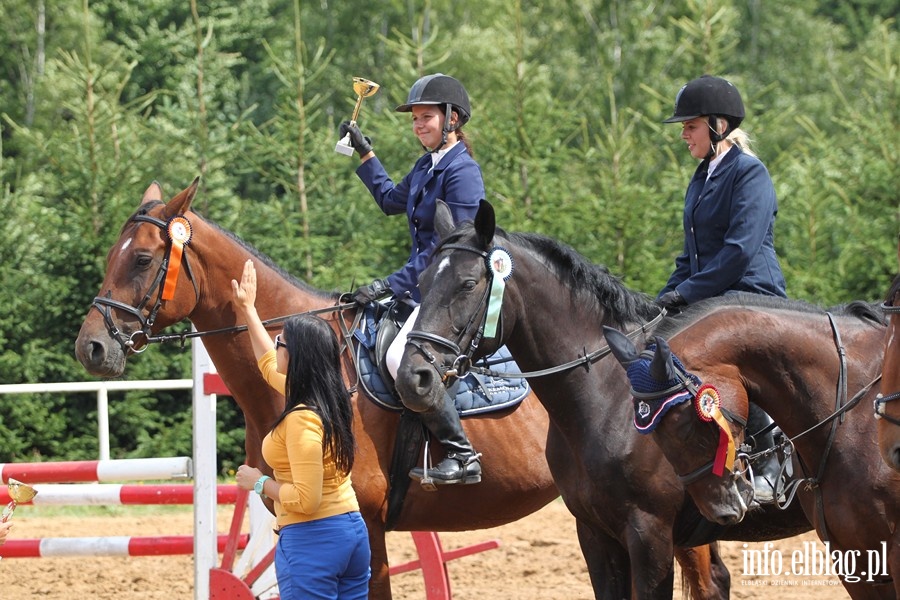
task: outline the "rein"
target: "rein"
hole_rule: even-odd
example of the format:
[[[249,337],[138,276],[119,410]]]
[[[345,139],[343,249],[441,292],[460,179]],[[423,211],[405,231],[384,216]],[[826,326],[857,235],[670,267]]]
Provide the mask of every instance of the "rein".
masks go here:
[[[583,365],[587,367],[610,353],[611,349],[608,345],[564,364],[540,370],[528,372],[503,372],[484,367],[473,366],[472,358],[483,338],[488,314],[487,306],[490,295],[491,269],[489,264],[486,272],[487,286],[481,302],[485,307],[484,315],[467,349],[464,353],[458,343],[439,335],[419,330],[411,330],[407,336],[407,343],[419,350],[439,373],[444,384],[455,378],[464,376],[469,372],[500,378],[525,378],[540,377],[570,370]],[[456,357],[449,368],[437,364],[437,358],[422,345],[420,341],[429,342],[450,350]],[[439,247],[438,252],[455,249],[473,253],[488,261],[491,253],[464,244],[447,244]],[[628,338],[633,339],[641,333],[645,334],[653,329],[664,317],[666,311],[661,311],[655,318],[626,334]],[[474,325],[478,310],[470,318],[466,326],[456,338],[460,341]],[[501,332],[495,337],[502,338],[502,318],[500,318]]]
[[[153,343],[161,343],[179,341],[183,347],[189,339],[221,334],[242,332],[248,329],[246,325],[233,326],[212,330],[156,335],[152,335],[152,328],[163,301],[163,284],[169,271],[173,245],[171,239],[167,245],[166,252],[157,272],[143,299],[135,307],[111,298],[111,290],[104,296],[95,297],[91,305],[102,315],[109,333],[121,346],[126,353],[138,354],[143,352]],[[281,316],[262,321],[264,327],[268,328],[296,316],[338,312],[358,306],[355,302],[349,302],[298,313]],[[140,328],[128,335],[119,330],[112,317],[112,309],[123,311],[135,317],[140,324]],[[130,221],[141,223],[150,223],[165,231],[169,223],[141,212],[131,217]],[[191,268],[187,251],[181,255],[187,275],[193,286],[195,293],[195,299],[199,302],[200,292]],[[135,341],[143,336],[144,346],[139,349],[134,349]],[[156,294],[153,306],[145,316],[145,309]],[[360,320],[362,311],[358,311],[351,332]],[[342,330],[347,328],[341,319]]]
[[[563,364],[541,370],[521,373],[514,373],[498,372],[488,368],[473,366],[471,370],[476,373],[498,377],[540,377],[573,369],[583,365],[587,367],[609,354],[613,350],[607,345],[590,353]],[[640,333],[646,334],[652,331],[664,316],[662,312],[649,322],[641,324],[640,326],[625,333],[626,337],[632,340],[638,337]]]

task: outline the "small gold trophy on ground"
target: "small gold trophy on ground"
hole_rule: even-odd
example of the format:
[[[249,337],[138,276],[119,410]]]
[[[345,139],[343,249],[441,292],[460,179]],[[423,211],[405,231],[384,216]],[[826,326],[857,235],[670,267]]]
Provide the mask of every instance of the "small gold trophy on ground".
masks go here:
[[[0,515],[0,523],[5,523],[11,518],[16,507],[20,503],[26,503],[34,498],[37,492],[32,486],[9,477],[8,482],[8,493],[11,500],[4,509]]]
[[[351,124],[355,124],[364,98],[374,95],[381,86],[376,83],[360,77],[353,77],[353,88],[358,96],[351,120]],[[335,151],[347,156],[352,156],[354,149],[350,142],[350,137],[348,132],[335,146]]]

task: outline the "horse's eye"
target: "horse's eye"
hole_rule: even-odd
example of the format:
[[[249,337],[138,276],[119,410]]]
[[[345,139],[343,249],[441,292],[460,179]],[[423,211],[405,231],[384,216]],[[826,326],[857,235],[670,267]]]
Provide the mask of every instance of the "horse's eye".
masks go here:
[[[470,291],[474,290],[477,284],[477,280],[467,280],[463,282],[462,286],[462,290],[467,292]]]
[[[152,263],[152,256],[145,254],[141,254],[136,257],[135,264],[137,268],[144,269],[148,268]]]

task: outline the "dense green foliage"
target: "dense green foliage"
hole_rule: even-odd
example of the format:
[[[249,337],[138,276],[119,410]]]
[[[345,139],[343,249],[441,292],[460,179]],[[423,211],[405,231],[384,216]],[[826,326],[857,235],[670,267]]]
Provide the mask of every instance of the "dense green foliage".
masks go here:
[[[352,75],[376,80],[382,89],[364,103],[359,123],[390,172],[401,178],[421,152],[404,115],[393,112],[417,76],[439,70],[463,80],[472,98],[473,117],[467,128],[502,228],[542,232],[568,243],[594,262],[607,264],[630,287],[653,294],[663,285],[679,247],[683,190],[695,166],[673,126],[661,125],[681,84],[707,71],[735,81],[749,110],[745,124],[775,181],[780,207],[775,237],[791,296],[825,305],[880,298],[897,266],[900,67],[896,0],[802,0],[790,3],[590,0],[542,5],[513,0],[314,2],[295,0],[176,2],[172,0],[85,0],[81,3],[0,0],[4,18],[0,23],[0,207],[4,216],[0,231],[0,383],[70,381],[88,378],[71,351],[78,329],[103,277],[106,251],[149,183],[158,179],[169,197],[202,176],[196,209],[317,287],[345,289],[394,270],[408,255],[406,222],[383,217],[353,173],[357,160],[334,153],[338,125],[353,109]],[[0,396],[0,461],[91,458],[96,456],[94,395],[44,396]],[[133,392],[111,400],[112,443],[117,458],[190,453],[189,395]],[[190,352],[157,346],[129,362],[128,379],[189,377]],[[242,419],[230,402],[221,401],[219,451],[223,471],[242,461]]]

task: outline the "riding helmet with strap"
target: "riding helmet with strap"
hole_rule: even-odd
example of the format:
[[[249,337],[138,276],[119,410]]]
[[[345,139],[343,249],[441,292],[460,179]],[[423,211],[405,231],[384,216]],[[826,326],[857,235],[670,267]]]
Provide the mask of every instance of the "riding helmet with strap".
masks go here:
[[[662,122],[671,123],[688,121],[703,116],[709,116],[710,137],[713,145],[727,138],[731,131],[739,127],[745,116],[745,110],[740,93],[732,83],[725,79],[709,75],[704,75],[685,84],[679,91],[676,97],[673,115]],[[716,117],[722,117],[729,123],[726,131],[720,134],[716,126]]]
[[[445,116],[441,145],[430,151],[435,152],[446,144],[448,134],[460,128],[467,123],[471,115],[471,108],[469,99],[466,89],[457,79],[441,73],[437,73],[422,77],[414,83],[409,92],[407,102],[396,107],[396,112],[411,112],[414,105],[443,105]],[[458,119],[455,125],[451,125],[451,115],[453,111],[457,111]]]

